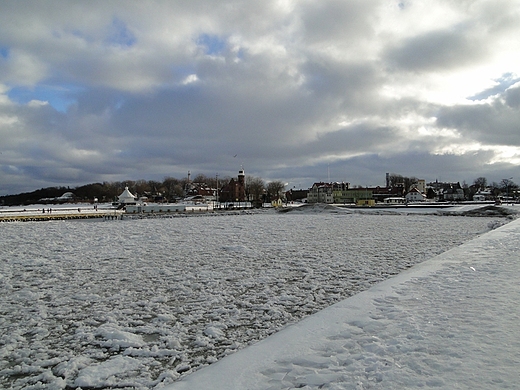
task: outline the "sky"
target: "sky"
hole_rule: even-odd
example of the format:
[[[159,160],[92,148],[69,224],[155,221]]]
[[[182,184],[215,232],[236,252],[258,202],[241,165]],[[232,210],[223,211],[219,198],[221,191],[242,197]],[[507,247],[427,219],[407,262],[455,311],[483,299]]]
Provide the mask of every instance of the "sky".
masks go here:
[[[356,185],[384,185],[386,172],[430,180],[472,182],[480,176],[499,183],[504,177],[520,183],[520,2],[511,0],[415,0],[266,0],[261,2],[244,0],[138,1],[47,1],[1,1],[0,6],[0,196],[52,186],[75,186],[102,181],[151,180],[202,174],[213,177],[235,176],[242,167],[247,175],[285,182],[288,188],[307,188],[318,181],[344,181]]]

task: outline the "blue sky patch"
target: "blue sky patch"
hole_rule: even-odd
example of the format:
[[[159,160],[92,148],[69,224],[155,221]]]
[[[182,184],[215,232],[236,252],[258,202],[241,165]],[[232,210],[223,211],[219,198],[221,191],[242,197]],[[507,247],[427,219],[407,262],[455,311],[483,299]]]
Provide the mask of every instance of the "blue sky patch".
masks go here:
[[[37,86],[32,88],[26,87],[15,87],[9,90],[8,95],[9,99],[19,104],[26,104],[33,100],[47,101],[55,110],[64,113],[67,111],[68,107],[76,102],[76,99],[72,97],[74,93],[78,91],[79,87],[67,86],[58,87],[54,86]]]
[[[215,35],[205,34],[201,34],[197,40],[197,44],[206,48],[205,53],[209,55],[218,55],[222,53],[226,47],[226,40],[219,37]]]
[[[4,47],[0,46],[0,57],[4,58],[8,58],[9,54],[9,49],[6,47]]]
[[[193,65],[177,65],[170,68],[173,74],[174,79],[178,82],[183,80],[187,77],[193,74],[197,73],[196,67]]]
[[[496,85],[490,88],[480,92],[472,96],[468,97],[469,100],[475,101],[484,100],[491,96],[504,93],[507,89],[519,81],[520,79],[511,73],[507,73],[502,75],[502,77],[494,80],[498,83]]]
[[[113,45],[117,45],[127,47],[131,47],[136,43],[137,39],[133,33],[129,30],[125,22],[117,18],[114,18],[111,25],[109,29],[109,36],[107,37],[106,42]]]
[[[239,60],[244,60],[246,52],[247,51],[243,48],[241,48],[237,51],[236,56]]]

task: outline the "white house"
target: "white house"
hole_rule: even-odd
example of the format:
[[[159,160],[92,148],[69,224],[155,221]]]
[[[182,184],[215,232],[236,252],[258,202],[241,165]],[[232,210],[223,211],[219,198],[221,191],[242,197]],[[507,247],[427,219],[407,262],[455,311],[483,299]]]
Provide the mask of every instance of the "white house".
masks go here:
[[[74,194],[71,192],[65,192],[64,194],[57,198],[56,199],[60,201],[68,201],[73,199],[74,198]]]
[[[465,199],[464,192],[462,188],[458,188],[451,186],[453,187],[447,188],[449,189],[444,190],[443,195],[444,200],[449,201],[462,201]]]
[[[416,188],[412,188],[405,196],[406,201],[409,202],[422,202],[425,200],[425,196]]]
[[[327,183],[319,182],[321,183],[314,183],[312,187],[309,190],[307,196],[308,203],[324,203],[331,204],[334,202],[333,193],[333,188],[331,184]]]
[[[473,200],[476,201],[491,201],[495,198],[492,192],[487,190],[485,191],[479,191],[475,194],[473,196]]]

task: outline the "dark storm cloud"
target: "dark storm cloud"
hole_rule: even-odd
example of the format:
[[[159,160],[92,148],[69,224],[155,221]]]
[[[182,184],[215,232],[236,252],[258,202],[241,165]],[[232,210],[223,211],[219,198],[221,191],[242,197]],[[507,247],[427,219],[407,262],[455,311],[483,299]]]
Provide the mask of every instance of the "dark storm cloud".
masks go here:
[[[505,94],[505,103],[512,109],[516,110],[520,110],[520,84],[519,84],[513,88],[508,89]]]
[[[331,162],[324,162],[305,168],[305,172],[320,180],[316,181],[329,181],[348,182],[353,186],[357,185],[364,186],[385,186],[385,173],[395,173],[410,177],[425,178],[428,182],[441,181],[450,181],[460,179],[461,185],[464,180],[470,185],[477,177],[492,175],[494,170],[482,162],[492,157],[493,152],[480,152],[475,156],[449,154],[445,155],[437,155],[419,151],[402,152],[390,158],[384,157],[378,154],[371,153],[344,159],[337,159]],[[284,168],[273,174],[285,177],[297,177],[298,170],[291,168]],[[500,167],[511,176],[514,176],[514,171],[505,164]],[[298,179],[290,184],[298,186]],[[492,180],[499,181],[499,177]]]
[[[464,137],[470,137],[475,140],[487,144],[509,145],[520,146],[520,86],[508,89],[504,94],[490,102],[485,102],[480,104],[466,105],[457,105],[440,109],[437,115],[437,126],[457,129]]]
[[[357,154],[361,149],[367,153],[375,153],[390,148],[395,142],[397,133],[395,129],[367,124],[352,126],[335,131],[326,133],[318,137],[316,140],[305,145],[304,152],[310,156],[316,156],[329,154],[334,155]]]
[[[316,95],[316,99],[329,99],[330,104],[338,106],[334,108],[344,109],[347,112],[364,113],[377,111],[373,106],[381,80],[376,68],[369,64],[357,63],[346,63],[330,60],[325,60],[317,58],[310,58],[308,62],[302,66],[302,71],[306,79],[305,87]]]
[[[304,1],[301,8],[304,38],[311,44],[319,44],[330,45],[332,40],[340,41],[340,45],[358,45],[360,40],[370,39],[374,33],[374,21],[375,15],[373,11],[378,2],[370,0],[361,0],[351,1],[347,8],[343,0],[333,0],[331,1]]]
[[[444,69],[460,68],[486,55],[486,47],[479,42],[479,40],[472,36],[466,36],[464,29],[452,29],[448,30],[441,30],[429,32],[409,38],[389,49],[386,54],[386,59],[390,65],[390,69],[394,71],[404,70],[415,72],[419,72]]]

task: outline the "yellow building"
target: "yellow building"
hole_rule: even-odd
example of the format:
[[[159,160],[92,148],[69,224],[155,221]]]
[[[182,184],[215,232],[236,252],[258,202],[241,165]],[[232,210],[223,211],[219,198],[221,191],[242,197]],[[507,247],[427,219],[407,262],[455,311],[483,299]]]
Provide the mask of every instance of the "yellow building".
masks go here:
[[[356,204],[362,200],[370,200],[374,203],[373,194],[373,190],[369,188],[348,188],[346,189],[335,189],[333,192],[334,203],[341,204],[353,203]]]
[[[359,199],[356,203],[357,206],[367,206],[372,207],[370,206],[375,206],[375,200],[373,199]]]

